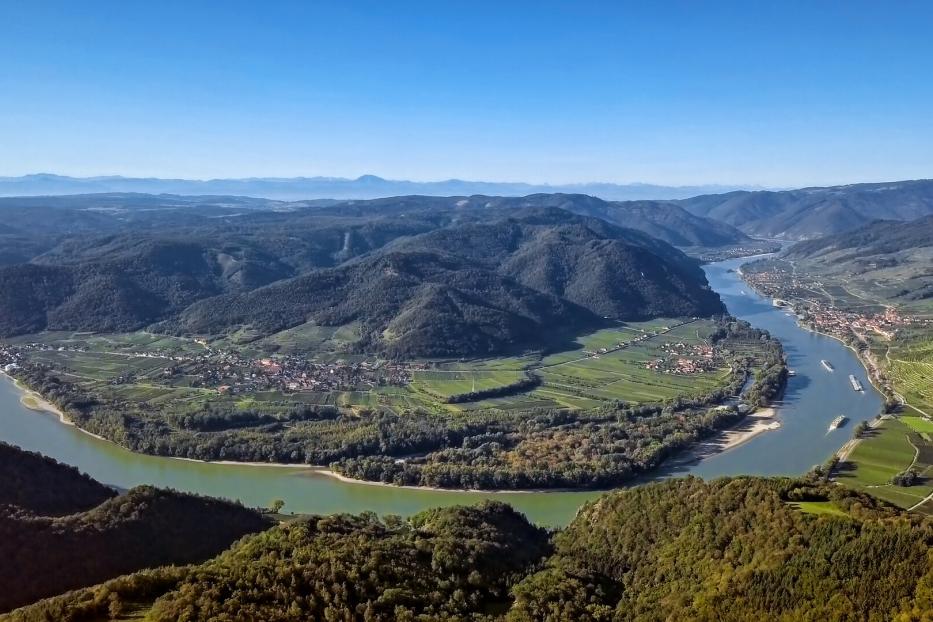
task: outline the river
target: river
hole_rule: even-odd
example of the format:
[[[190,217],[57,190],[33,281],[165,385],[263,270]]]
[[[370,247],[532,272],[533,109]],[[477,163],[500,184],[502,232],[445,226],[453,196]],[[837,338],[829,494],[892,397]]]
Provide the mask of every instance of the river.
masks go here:
[[[0,439],[27,449],[37,451],[78,468],[100,481],[123,488],[147,484],[238,500],[250,506],[265,506],[275,499],[285,500],[285,512],[322,513],[374,511],[378,514],[409,515],[428,507],[473,502],[486,498],[506,501],[542,525],[562,525],[569,521],[583,502],[599,496],[600,492],[494,493],[417,490],[344,482],[309,469],[263,466],[209,464],[137,454],[63,424],[53,415],[30,410],[20,403],[22,392],[5,377],[0,382]],[[768,331],[781,340],[788,355],[788,365],[798,373],[790,381],[777,413],[783,427],[759,435],[739,446],[695,463],[663,469],[657,477],[692,474],[706,478],[727,475],[751,474],[756,475],[802,474],[815,464],[822,463],[848,440],[856,422],[873,418],[881,409],[884,399],[868,382],[865,371],[853,352],[836,340],[799,328],[794,319],[746,286],[734,270],[748,259],[736,259],[710,264],[704,267],[711,286],[721,295],[730,313]],[[830,421],[840,413],[849,416],[849,423],[838,431],[826,432]],[[865,387],[864,393],[857,393],[849,386],[848,375],[853,373]],[[836,372],[826,372],[819,363],[822,358],[832,362]]]

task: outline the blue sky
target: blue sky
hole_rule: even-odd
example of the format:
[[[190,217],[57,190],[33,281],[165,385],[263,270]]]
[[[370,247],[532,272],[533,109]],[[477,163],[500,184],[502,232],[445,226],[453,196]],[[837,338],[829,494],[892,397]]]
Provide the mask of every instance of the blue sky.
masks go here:
[[[364,173],[419,180],[450,178],[544,182],[604,181],[673,184],[715,183],[790,186],[933,177],[933,2],[549,2],[435,0],[431,2],[56,2],[4,0],[0,28],[0,176],[42,171],[78,175],[115,174],[190,178],[315,175],[356,176]]]

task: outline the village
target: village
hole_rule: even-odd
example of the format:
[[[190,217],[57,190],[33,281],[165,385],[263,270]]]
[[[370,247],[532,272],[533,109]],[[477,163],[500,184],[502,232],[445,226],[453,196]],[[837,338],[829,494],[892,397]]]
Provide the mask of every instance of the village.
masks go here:
[[[680,342],[662,344],[661,350],[666,355],[645,361],[645,368],[662,373],[685,375],[696,374],[716,370],[718,365],[715,359],[713,346],[706,344],[699,344],[693,345]]]
[[[929,323],[929,320],[908,315],[889,305],[881,310],[876,306],[863,311],[854,306],[849,308],[836,304],[836,300],[826,292],[825,286],[805,275],[776,267],[761,271],[745,270],[742,274],[744,280],[758,292],[772,298],[774,306],[786,308],[795,315],[801,324],[819,332],[827,334],[848,342],[854,337],[862,338],[871,333],[888,340],[893,339],[899,328]]]
[[[0,368],[6,373],[15,372],[18,368],[36,364],[45,364],[57,371],[76,374],[69,361],[87,352],[124,357],[129,361],[155,360],[155,365],[127,365],[120,375],[109,377],[107,381],[110,385],[134,384],[143,380],[165,385],[215,389],[221,394],[240,394],[264,391],[279,391],[283,392],[368,390],[375,387],[391,385],[404,386],[411,382],[413,371],[421,367],[417,364],[403,364],[377,360],[348,361],[340,359],[330,362],[319,361],[297,356],[251,358],[235,351],[208,350],[198,355],[138,351],[94,352],[84,347],[33,342],[19,345],[0,344]],[[53,359],[57,364],[48,364]]]

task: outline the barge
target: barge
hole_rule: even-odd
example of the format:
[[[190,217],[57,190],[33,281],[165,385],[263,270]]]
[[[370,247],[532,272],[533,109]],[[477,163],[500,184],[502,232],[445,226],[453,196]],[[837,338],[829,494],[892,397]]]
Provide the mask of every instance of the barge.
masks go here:
[[[852,386],[853,390],[858,391],[863,391],[863,387],[859,380],[853,375],[849,375],[849,380]]]

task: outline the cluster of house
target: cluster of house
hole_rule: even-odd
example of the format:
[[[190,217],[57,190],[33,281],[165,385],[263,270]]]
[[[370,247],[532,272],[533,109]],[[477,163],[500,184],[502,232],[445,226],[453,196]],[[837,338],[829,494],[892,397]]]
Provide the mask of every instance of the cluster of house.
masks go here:
[[[928,323],[931,321],[904,314],[893,307],[887,307],[883,313],[867,313],[837,308],[818,297],[814,297],[814,291],[820,287],[818,283],[811,283],[804,277],[779,268],[767,271],[742,274],[746,281],[758,291],[773,298],[773,305],[792,309],[801,321],[817,330],[843,339],[854,331],[861,333],[874,333],[888,339],[892,339],[899,328],[914,324]]]
[[[129,370],[110,379],[109,384],[116,385],[134,383],[144,373],[151,382],[155,374],[166,385],[215,388],[222,393],[247,393],[269,390],[294,391],[366,390],[374,387],[390,385],[404,386],[411,382],[414,366],[380,361],[346,361],[320,362],[297,356],[250,358],[234,351],[212,350],[197,355],[151,352],[136,352],[122,351],[115,353],[125,357],[159,359],[166,363],[163,367],[154,371],[137,372]],[[86,352],[90,350],[82,346],[53,346],[41,343],[16,346],[0,346],[0,367],[9,373],[28,361],[28,351]]]
[[[264,358],[241,365],[228,363],[222,366],[200,370],[197,386],[214,386],[222,393],[238,393],[262,390],[301,391],[328,391],[365,390],[388,385],[404,386],[411,382],[411,367],[380,361],[366,361],[352,362],[341,360],[330,362],[318,362],[296,357]],[[176,373],[190,374],[190,370],[180,370]]]
[[[645,368],[663,373],[686,375],[712,371],[717,368],[717,363],[712,345],[706,344],[689,344],[682,342],[669,342],[661,346],[664,356],[650,359],[645,362]]]
[[[9,374],[17,370],[20,366],[22,360],[22,356],[15,347],[14,348],[0,344],[0,368],[4,373]]]
[[[892,339],[899,328],[921,321],[908,315],[899,314],[896,309],[888,308],[884,313],[868,314],[842,310],[824,306],[817,303],[809,303],[802,313],[802,319],[808,322],[817,330],[840,337],[844,337],[852,331],[864,333],[872,332],[888,339]]]

